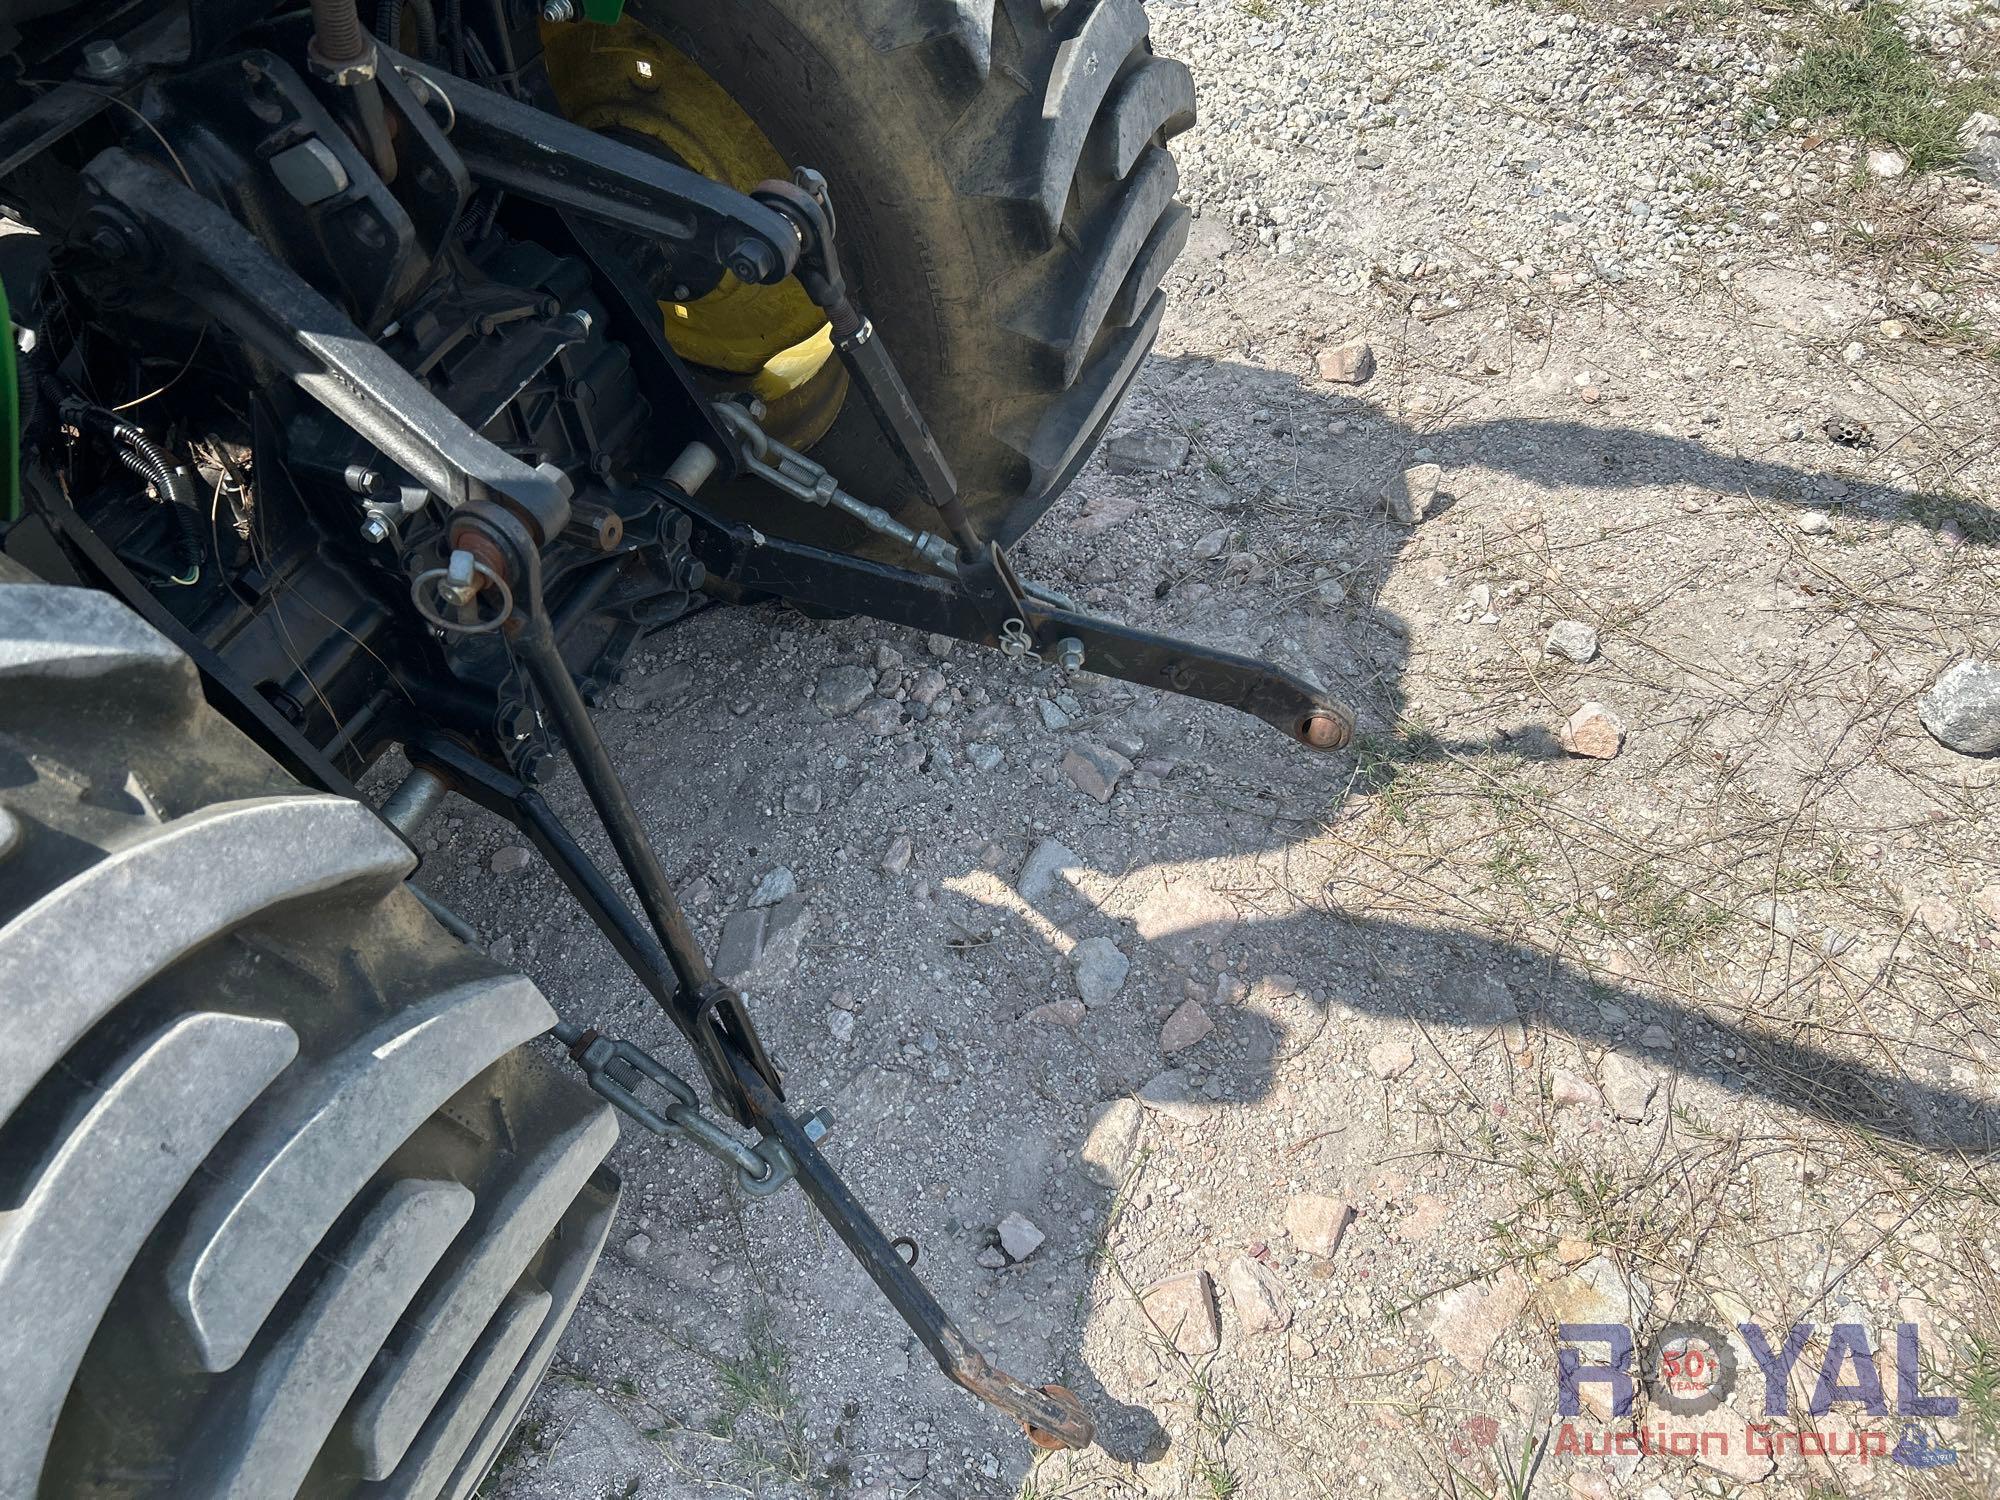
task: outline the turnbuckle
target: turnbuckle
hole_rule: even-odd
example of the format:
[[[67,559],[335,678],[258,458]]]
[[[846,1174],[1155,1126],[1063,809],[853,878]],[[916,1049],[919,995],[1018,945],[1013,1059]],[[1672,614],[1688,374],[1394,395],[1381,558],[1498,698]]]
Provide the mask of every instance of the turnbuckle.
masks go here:
[[[742,1142],[702,1113],[692,1085],[630,1041],[605,1037],[594,1029],[559,1021],[552,1033],[583,1073],[589,1086],[622,1112],[659,1136],[685,1139],[736,1170],[738,1186],[752,1197],[768,1197],[780,1191],[796,1175],[792,1156],[775,1136],[766,1136],[753,1146]],[[641,1098],[638,1091],[649,1080],[670,1098],[664,1109],[656,1109]],[[827,1125],[824,1110],[812,1117],[822,1135]]]

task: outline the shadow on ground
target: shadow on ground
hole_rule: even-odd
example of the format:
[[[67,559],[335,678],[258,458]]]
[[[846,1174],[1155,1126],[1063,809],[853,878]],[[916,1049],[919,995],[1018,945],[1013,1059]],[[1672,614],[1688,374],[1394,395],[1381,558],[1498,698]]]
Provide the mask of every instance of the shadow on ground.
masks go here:
[[[1014,1019],[1000,1025],[992,1065],[1024,1097],[1030,1091],[1079,1115],[1099,1101],[1142,1090],[1167,1067],[1156,1048],[1159,1021],[1192,978],[1213,985],[1218,954],[1243,990],[1238,1001],[1214,1003],[1215,1032],[1175,1062],[1202,1075],[1180,1102],[1191,1117],[1265,1100],[1286,1061],[1353,1015],[1389,1018],[1418,1032],[1420,1051],[1466,1033],[1509,1052],[1540,1032],[1630,1053],[1658,1079],[1651,1131],[1683,1084],[1698,1081],[1738,1098],[1917,1146],[1984,1154],[2000,1139],[2000,1109],[1983,1099],[1891,1064],[1856,1061],[1847,1038],[1751,1024],[1656,995],[1536,949],[1426,923],[1344,913],[1325,891],[1307,891],[1300,911],[1243,919],[1194,900],[1141,930],[1125,995],[1132,1014],[1109,1035]],[[1825,477],[1790,465],[1718,454],[1696,441],[1574,421],[1497,420],[1425,434],[1347,395],[1306,392],[1289,376],[1189,359],[1158,359],[1148,371],[1146,404],[1198,417],[1216,407],[1269,406],[1307,454],[1290,472],[1283,528],[1321,555],[1373,557],[1390,569],[1406,536],[1371,499],[1421,444],[1435,448],[1449,471],[1479,469],[1569,492],[1672,485],[1792,504],[1824,504]],[[1173,886],[1204,861],[1285,849],[1339,798],[1377,796],[1381,785],[1366,763],[1396,726],[1408,632],[1391,628],[1367,642],[1351,629],[1328,686],[1351,695],[1372,738],[1362,749],[1310,758],[1267,728],[1219,709],[1143,703],[1123,717],[1160,725],[1181,760],[1253,793],[1222,804],[1185,794],[1179,776],[1111,820],[1062,782],[1047,790],[1011,777],[962,777],[949,785],[951,826],[1013,839],[1032,821],[1079,851],[1081,864],[1120,880]],[[890,830],[932,766],[890,774],[878,742],[840,720],[788,743],[740,741],[740,723],[718,710],[705,738],[655,761],[674,778],[677,828],[662,844],[703,851],[742,838],[729,810],[747,783],[776,787],[841,744],[892,790],[878,803],[852,803],[853,828]],[[1114,532],[1068,550],[1031,538],[1023,570],[1058,562],[1088,582],[1094,558],[1116,593],[1143,601],[1128,617],[1153,629],[1207,628],[1209,610],[1176,606],[1175,590],[1196,575],[1173,552],[1136,555],[1130,532]],[[1073,1384],[1096,1415],[1105,1450],[1130,1461],[1159,1457],[1168,1438],[1151,1410],[1118,1402],[1084,1359],[1081,1325],[1054,1328],[1011,1373]],[[1544,726],[1527,725],[1488,740],[1398,739],[1395,754],[1407,761],[1449,756],[1554,759],[1562,753]],[[1002,943],[956,950],[955,960],[996,994],[1019,994],[1023,970],[1065,971],[1059,942],[1026,956]],[[979,896],[996,872],[969,862],[934,873],[974,929],[999,924],[1027,932],[1013,895]],[[1105,934],[1108,919],[1074,883],[1060,881],[1034,903],[1036,916],[1068,940]],[[1951,498],[1848,480],[1845,503],[1920,513],[1931,504],[1992,525],[1993,512]],[[1051,750],[1032,714],[991,728],[1023,761]],[[964,1307],[949,1255],[923,1266],[947,1306]],[[1010,1167],[1011,1142],[998,1131],[982,1149],[996,1182]],[[894,1138],[861,1122],[852,1151],[894,1150]],[[990,659],[996,697],[1023,685],[1022,669]],[[716,664],[750,696],[758,670],[754,660]],[[1259,496],[1234,490],[1217,509],[1254,517]],[[1144,588],[1163,572],[1161,617],[1145,618]],[[1807,975],[1825,959],[1798,944],[1788,960]],[[1663,1027],[1672,1047],[1640,1047],[1647,1026]],[[1196,452],[1229,436],[1211,422],[1196,438]],[[1333,453],[1317,452],[1333,423],[1349,424]],[[1094,473],[1083,482],[1091,500],[1116,488]],[[1480,1109],[1501,1101],[1456,1100],[1439,1107]],[[1004,1475],[1016,1483],[1026,1471],[1026,1450]],[[951,1479],[935,1475],[928,1492],[952,1495]],[[1100,1223],[1109,1197],[1093,1189]],[[857,1314],[872,1334],[878,1314]]]
[[[1950,1086],[1920,1047],[1862,1062],[1852,1036],[1743,1018],[1724,996],[1716,1009],[1647,992],[1594,969],[1474,932],[1343,912],[1329,908],[1268,917],[1169,920],[1141,933],[1132,983],[1152,990],[1155,1008],[1136,1023],[1137,1045],[1098,1045],[1050,1024],[1024,1043],[1037,1087],[1055,1075],[1091,1072],[1106,1095],[1162,1091],[1161,1078],[1196,1069],[1201,1085],[1167,1084],[1162,1097],[1190,1119],[1266,1099],[1281,1066],[1348,1016],[1374,1016],[1414,1029],[1433,1053],[1455,1032],[1519,1054],[1539,1032],[1626,1054],[1658,1084],[1644,1130],[1656,1133],[1683,1085],[1701,1082],[1737,1099],[1928,1150],[1984,1154],[2000,1143],[2000,1103]],[[1840,505],[1932,523],[1949,513],[1976,539],[2000,534],[2000,516],[1982,504],[1887,483],[1839,480],[1785,463],[1718,453],[1700,441],[1588,422],[1511,419],[1457,424],[1431,435],[1386,417],[1355,396],[1307,394],[1285,374],[1188,359],[1157,360],[1147,385],[1161,406],[1197,413],[1210,385],[1226,381],[1236,402],[1264,403],[1278,434],[1309,450],[1337,423],[1346,454],[1299,456],[1289,472],[1289,525],[1300,525],[1299,488],[1322,487],[1326,528],[1365,555],[1373,545],[1391,566],[1403,538],[1372,499],[1420,445],[1434,449],[1448,470],[1474,468],[1574,495],[1650,486],[1801,506]],[[1404,655],[1395,648],[1361,659],[1345,681],[1373,738],[1360,749],[1313,761],[1272,745],[1252,724],[1212,720],[1199,757],[1211,772],[1241,756],[1242,781],[1276,788],[1279,801],[1313,786],[1367,798],[1374,783],[1368,764],[1397,720]],[[1134,849],[1099,873],[1127,893],[1153,879],[1169,886],[1206,861],[1280,849],[1304,834],[1307,823],[1260,817],[1241,803],[1219,815],[1172,818],[1161,833],[1167,847]],[[1075,1382],[1099,1420],[1102,1447],[1127,1461],[1158,1459],[1169,1439],[1152,1411],[1117,1401],[1083,1358],[1078,1328],[1056,1368]],[[1211,955],[1230,955],[1238,1005],[1210,1004],[1216,1030],[1191,1051],[1163,1060],[1153,1046],[1160,1017]],[[1527,724],[1483,740],[1402,736],[1393,751],[1401,763],[1473,758],[1555,760],[1564,754],[1547,727]],[[1035,903],[1037,917],[1071,941],[1105,933],[1105,918],[1075,886],[1062,882]],[[1760,928],[1743,934],[1794,985],[1811,985],[1830,962],[1819,950]],[[1018,914],[1011,897],[978,906],[969,928]],[[1244,495],[1247,547],[1259,546],[1254,499]],[[1197,463],[1205,442],[1229,437],[1209,425],[1194,429]],[[1189,575],[1168,558],[1161,596]],[[1505,1102],[1464,1100],[1451,1107],[1505,1110]],[[1087,1069],[1074,1061],[1077,1048],[1097,1053]],[[1406,649],[1407,629],[1388,633]]]

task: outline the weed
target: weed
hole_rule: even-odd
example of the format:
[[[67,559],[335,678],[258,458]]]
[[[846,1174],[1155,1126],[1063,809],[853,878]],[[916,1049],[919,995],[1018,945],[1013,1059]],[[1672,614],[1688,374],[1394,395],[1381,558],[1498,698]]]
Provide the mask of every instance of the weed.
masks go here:
[[[1674,885],[1650,867],[1630,868],[1618,883],[1619,907],[1632,927],[1647,937],[1663,956],[1690,952],[1728,928],[1733,919],[1731,912]]]
[[[1242,0],[1241,11],[1253,19],[1264,20],[1270,19],[1274,14],[1274,9],[1268,0]]]
[[[1410,820],[1420,789],[1422,764],[1434,756],[1437,744],[1436,736],[1419,722],[1405,721],[1394,735],[1363,734],[1356,742],[1356,762],[1351,783],[1354,789],[1373,797],[1381,811],[1400,824]]]
[[[1811,24],[1817,36],[1765,95],[1766,102],[1784,119],[1835,120],[1845,134],[1865,144],[1886,143],[1903,152],[1913,172],[1952,165],[1961,155],[1955,136],[1969,114],[1992,105],[1997,91],[1990,81],[1940,79],[1927,60],[1914,51],[1898,24],[1899,6],[1876,0],[1853,12],[1815,12]]]
[[[1990,1452],[1996,1440],[2000,1440],[2000,1340],[1974,1333],[1971,1338],[1968,1366],[1960,1399],[1960,1421],[1973,1431],[1978,1449]]]
[[[1239,1493],[1240,1479],[1221,1455],[1202,1455],[1195,1463],[1196,1476],[1202,1487],[1202,1492],[1212,1500],[1230,1500]]]
[[[1548,1436],[1546,1432],[1538,1437],[1531,1433],[1525,1440],[1518,1460],[1504,1449],[1498,1454],[1499,1474],[1498,1484],[1491,1492],[1476,1485],[1456,1465],[1448,1465],[1449,1475],[1446,1487],[1448,1493],[1456,1497],[1475,1497],[1479,1500],[1529,1500],[1535,1479],[1548,1450]]]

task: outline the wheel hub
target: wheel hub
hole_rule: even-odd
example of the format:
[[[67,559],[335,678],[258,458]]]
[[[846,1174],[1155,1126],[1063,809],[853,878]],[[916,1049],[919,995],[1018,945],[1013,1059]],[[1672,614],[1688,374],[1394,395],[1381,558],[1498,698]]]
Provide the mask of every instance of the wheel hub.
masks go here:
[[[789,177],[791,168],[747,111],[697,63],[629,16],[612,25],[544,23],[543,37],[551,82],[563,113],[578,123],[657,153],[742,192],[767,179]],[[747,391],[766,403],[765,428],[792,446],[806,447],[823,435],[837,414],[848,386],[824,317],[794,279],[770,286],[750,285],[725,271],[711,287],[696,287],[663,275],[654,284],[667,342],[716,392]]]

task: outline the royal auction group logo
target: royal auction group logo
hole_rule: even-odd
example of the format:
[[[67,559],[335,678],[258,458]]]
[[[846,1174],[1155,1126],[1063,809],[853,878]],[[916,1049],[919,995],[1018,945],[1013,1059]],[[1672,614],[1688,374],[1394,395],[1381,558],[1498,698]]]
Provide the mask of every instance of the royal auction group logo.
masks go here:
[[[1724,1457],[1736,1452],[1776,1458],[1795,1456],[1864,1464],[1882,1459],[1920,1469],[1956,1465],[1958,1453],[1935,1438],[1925,1422],[1957,1415],[1957,1396],[1922,1392],[1922,1347],[1917,1325],[1899,1322],[1893,1330],[1893,1391],[1885,1390],[1880,1347],[1861,1324],[1795,1324],[1779,1337],[1754,1321],[1735,1325],[1740,1342],[1761,1375],[1761,1420],[1713,1420],[1737,1386],[1740,1376],[1736,1342],[1715,1326],[1692,1321],[1664,1324],[1641,1348],[1625,1324],[1561,1324],[1558,1356],[1559,1412],[1564,1419],[1555,1450],[1583,1455],[1660,1455],[1691,1458]],[[1587,1401],[1595,1414],[1629,1419],[1642,1385],[1652,1408],[1679,1420],[1615,1429],[1578,1429]],[[1897,1434],[1849,1422],[1818,1423],[1843,1402],[1853,1414],[1896,1419]],[[1811,1388],[1802,1411],[1794,1412],[1794,1393],[1811,1376]],[[1823,1334],[1813,1370],[1815,1334]]]

